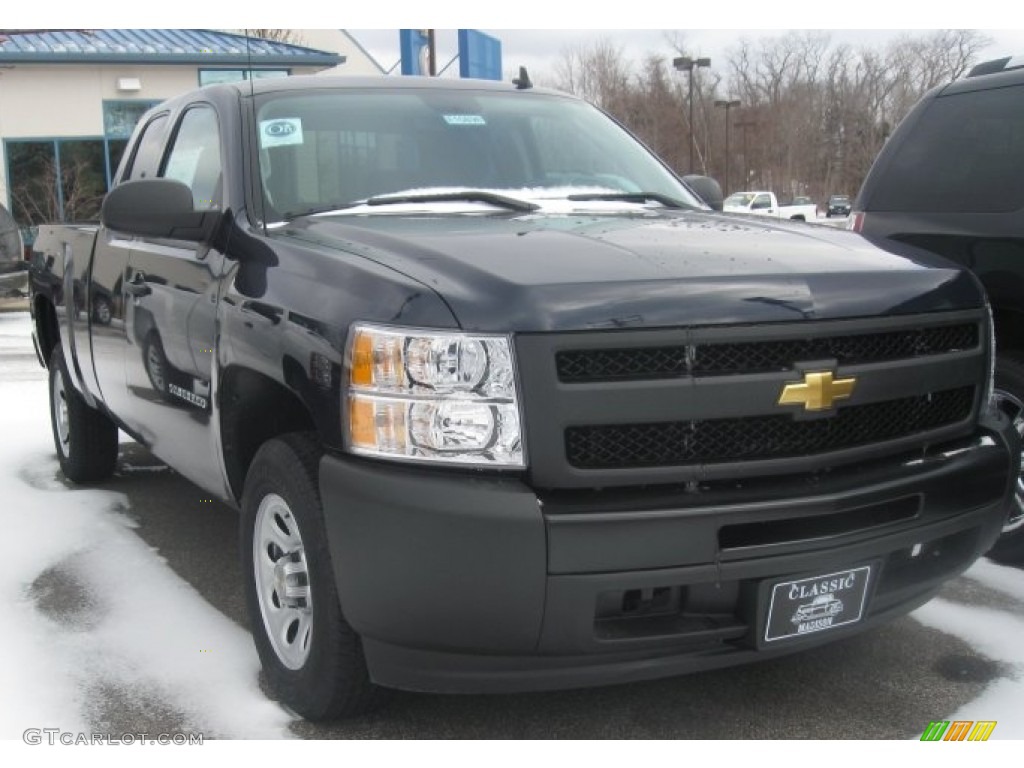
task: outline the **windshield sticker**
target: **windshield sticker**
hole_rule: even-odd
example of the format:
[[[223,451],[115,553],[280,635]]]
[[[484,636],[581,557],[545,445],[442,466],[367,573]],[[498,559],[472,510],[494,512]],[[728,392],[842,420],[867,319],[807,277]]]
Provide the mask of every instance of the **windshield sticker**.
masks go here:
[[[479,115],[462,114],[446,115],[443,116],[446,123],[453,126],[481,126],[486,125],[486,121],[483,116]]]
[[[259,135],[261,148],[268,148],[289,145],[301,145],[303,141],[302,123],[300,118],[278,118],[280,119],[262,120],[259,124]]]

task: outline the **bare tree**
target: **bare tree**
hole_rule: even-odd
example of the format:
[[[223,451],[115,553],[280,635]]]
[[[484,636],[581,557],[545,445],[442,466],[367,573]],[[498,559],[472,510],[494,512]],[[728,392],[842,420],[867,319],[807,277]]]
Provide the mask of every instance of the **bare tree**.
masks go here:
[[[35,226],[43,223],[63,221],[76,222],[95,219],[98,215],[105,189],[95,184],[88,163],[82,158],[62,161],[58,180],[57,162],[53,156],[40,161],[32,175],[14,181],[11,188],[12,210],[17,221],[24,226]]]
[[[602,38],[591,44],[576,46],[563,50],[561,59],[556,65],[555,71],[558,87],[582,97],[596,105],[614,112],[616,106],[622,106],[622,100],[629,87],[630,65],[625,59],[621,48],[606,38]]]
[[[296,30],[290,29],[248,29],[242,30],[243,34],[247,34],[252,37],[278,42],[299,45],[303,43],[302,37]]]
[[[822,202],[830,193],[854,194],[889,134],[928,89],[964,76],[990,41],[975,30],[940,30],[901,36],[887,45],[859,48],[834,43],[827,32],[802,31],[752,40],[742,39],[715,68],[694,71],[694,126],[688,126],[687,82],[671,66],[672,55],[694,55],[681,32],[665,32],[666,53],[649,52],[638,64],[626,59],[620,48],[607,39],[564,51],[555,73],[554,84],[587,99],[610,112],[678,171],[686,170],[689,138],[693,134],[701,171],[722,176],[725,169],[725,115],[712,107],[716,99],[738,99],[742,105],[731,113],[734,140],[729,147],[731,166],[749,172],[743,184],[772,189],[781,196],[808,195]]]

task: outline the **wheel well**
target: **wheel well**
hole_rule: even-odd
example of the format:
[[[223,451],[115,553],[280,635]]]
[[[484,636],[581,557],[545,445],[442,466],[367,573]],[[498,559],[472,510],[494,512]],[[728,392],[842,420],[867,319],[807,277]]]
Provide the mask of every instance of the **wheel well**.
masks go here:
[[[791,220],[802,221],[806,221],[806,217],[802,214],[798,214],[791,217]]]
[[[263,375],[248,369],[235,367],[227,369],[220,384],[221,435],[225,465],[231,487],[236,499],[240,499],[248,469],[259,447],[272,438],[291,432],[315,430],[315,424],[309,411],[296,395],[280,384]]]
[[[55,309],[52,303],[44,297],[40,296],[35,299],[35,319],[37,339],[41,353],[46,364],[48,365],[54,349],[59,342],[59,329]]]

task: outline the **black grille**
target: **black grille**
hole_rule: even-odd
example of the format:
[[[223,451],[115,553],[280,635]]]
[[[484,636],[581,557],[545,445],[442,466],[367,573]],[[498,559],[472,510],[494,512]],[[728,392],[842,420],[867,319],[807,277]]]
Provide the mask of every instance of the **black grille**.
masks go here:
[[[727,419],[640,424],[570,427],[565,432],[567,460],[572,466],[585,469],[671,466],[698,463],[721,463],[794,457],[838,450],[893,440],[961,422],[971,414],[974,400],[974,387],[965,387],[921,396],[843,408],[834,417],[801,421],[788,414]]]
[[[559,379],[564,382],[582,382],[665,378],[691,375],[700,376],[740,374],[789,370],[799,361],[835,360],[840,364],[859,364],[911,358],[974,349],[978,344],[978,326],[974,322],[954,325],[854,335],[840,335],[815,338],[736,343],[684,345],[623,349],[568,350],[556,353],[556,362]]]

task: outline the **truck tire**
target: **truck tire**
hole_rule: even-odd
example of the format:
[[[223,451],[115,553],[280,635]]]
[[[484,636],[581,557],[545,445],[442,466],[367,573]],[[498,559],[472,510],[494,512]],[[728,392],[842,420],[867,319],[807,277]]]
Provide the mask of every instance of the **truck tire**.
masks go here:
[[[169,364],[163,349],[159,335],[154,329],[146,337],[142,351],[145,370],[150,381],[155,391],[164,397],[168,397],[168,382]]]
[[[118,429],[108,416],[100,411],[90,407],[70,383],[61,347],[58,343],[52,353],[49,364],[49,382],[51,426],[60,467],[66,478],[77,483],[98,481],[108,478],[114,471],[118,454]]]
[[[318,481],[318,467],[321,451],[314,436],[296,432],[269,441],[259,448],[248,472],[243,490],[240,544],[247,603],[255,644],[270,687],[284,705],[310,721],[326,720],[365,713],[379,704],[387,693],[370,681],[359,636],[344,619],[337,593],[322,515]]]
[[[1011,418],[1018,433],[1024,436],[1024,354],[1017,352],[998,354],[995,379],[995,399],[999,408]],[[1024,563],[1024,468],[1017,479],[1013,503],[1001,535],[987,555],[992,559],[998,562],[1015,564]]]

